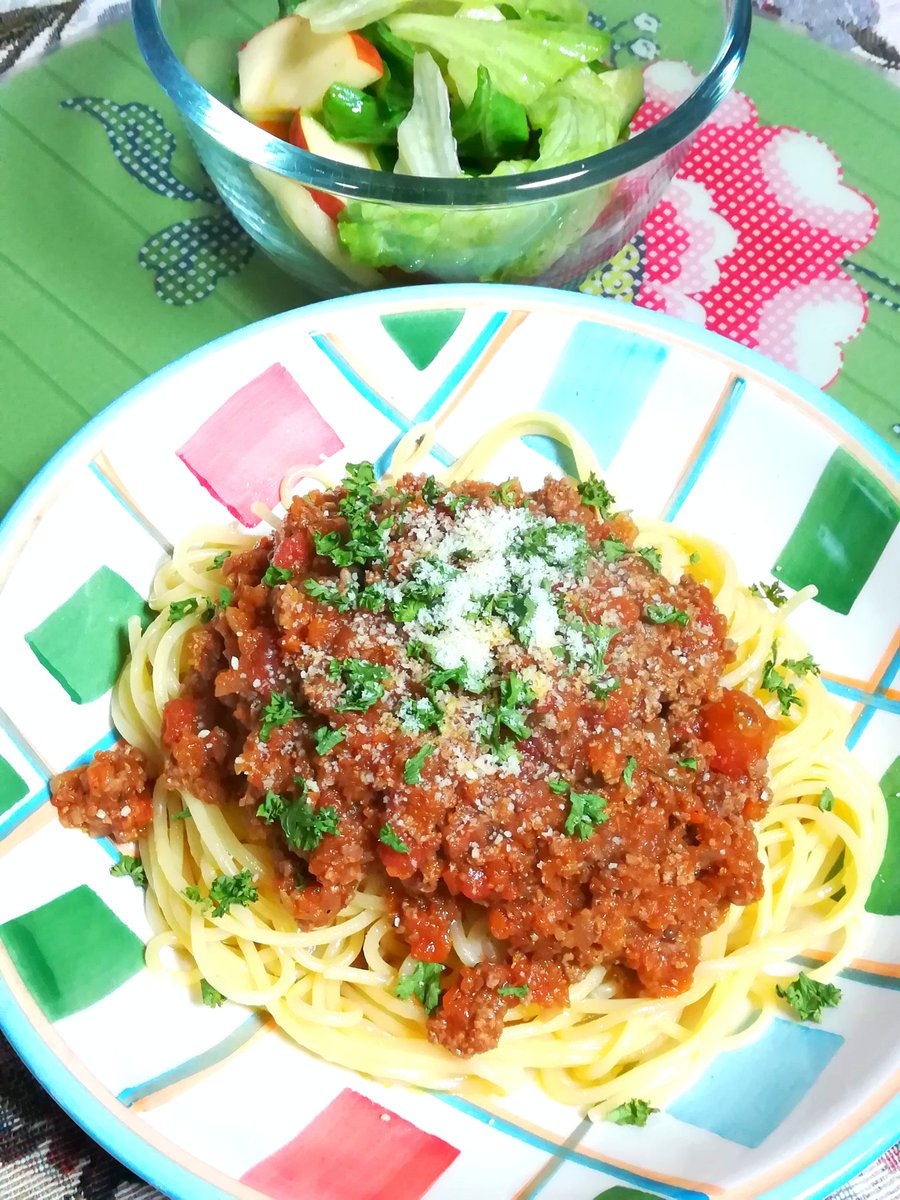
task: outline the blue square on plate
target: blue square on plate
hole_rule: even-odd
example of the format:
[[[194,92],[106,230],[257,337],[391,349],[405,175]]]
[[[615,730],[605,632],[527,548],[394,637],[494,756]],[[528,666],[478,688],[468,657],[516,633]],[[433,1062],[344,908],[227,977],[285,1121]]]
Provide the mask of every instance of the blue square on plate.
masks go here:
[[[778,1127],[810,1090],[845,1040],[841,1036],[815,1027],[776,1018],[762,1038],[746,1047],[719,1055],[696,1085],[667,1109],[669,1115],[749,1148],[756,1148]]]
[[[562,416],[572,422],[597,453],[602,467],[607,468],[620,448],[665,362],[669,352],[664,345],[634,332],[605,327],[593,321],[582,321],[573,329],[537,407]],[[552,439],[539,435],[529,435],[523,439],[528,446],[558,463],[560,446]],[[569,470],[564,460],[559,464]]]

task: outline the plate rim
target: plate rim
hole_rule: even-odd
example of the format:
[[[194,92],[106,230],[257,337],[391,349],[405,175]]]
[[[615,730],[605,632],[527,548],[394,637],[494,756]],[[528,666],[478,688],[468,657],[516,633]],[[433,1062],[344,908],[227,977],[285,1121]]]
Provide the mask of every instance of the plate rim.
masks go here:
[[[291,309],[230,331],[168,363],[116,397],[73,434],[32,477],[0,521],[0,590],[16,554],[17,531],[27,527],[30,506],[71,466],[102,429],[156,388],[200,360],[276,327],[300,321],[312,327],[323,313],[384,308],[431,308],[522,307],[535,311],[566,307],[623,326],[669,341],[676,339],[746,369],[792,393],[835,424],[895,477],[900,479],[900,454],[844,405],[791,370],[706,328],[612,299],[541,287],[495,284],[440,284],[395,288],[325,300]],[[21,1008],[5,975],[0,959],[0,1028],[35,1079],[90,1137],[158,1190],[179,1200],[229,1200],[232,1195],[166,1156],[123,1122],[59,1058]],[[898,1094],[826,1155],[760,1195],[756,1200],[822,1200],[877,1158],[900,1137],[900,1098]]]

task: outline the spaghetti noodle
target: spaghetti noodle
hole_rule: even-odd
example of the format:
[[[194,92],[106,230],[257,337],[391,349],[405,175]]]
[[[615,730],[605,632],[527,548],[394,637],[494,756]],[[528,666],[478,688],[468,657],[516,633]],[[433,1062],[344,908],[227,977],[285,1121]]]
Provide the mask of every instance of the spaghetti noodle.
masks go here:
[[[573,977],[566,1005],[541,1009],[524,987],[511,986],[498,1044],[468,1058],[428,1039],[425,1009],[413,995],[397,988],[398,972],[409,976],[409,949],[397,934],[397,916],[383,878],[370,871],[339,911],[319,927],[301,928],[276,886],[280,867],[270,843],[261,842],[246,809],[208,803],[159,779],[154,788],[152,823],[140,842],[152,921],[159,931],[147,947],[147,965],[191,987],[201,979],[236,1002],[267,1010],[290,1038],[332,1062],[375,1076],[428,1088],[509,1091],[534,1078],[552,1098],[600,1118],[637,1095],[662,1104],[720,1052],[758,1036],[780,1004],[775,988],[797,974],[789,959],[815,946],[829,956],[812,978],[828,981],[849,962],[860,934],[865,901],[883,852],[886,824],[882,796],[844,747],[848,720],[812,670],[796,672],[788,686],[784,662],[804,663],[807,651],[786,621],[804,592],[775,609],[739,583],[732,560],[719,546],[659,521],[637,522],[636,548],[655,548],[662,578],[675,582],[686,573],[708,588],[726,625],[734,654],[720,678],[721,686],[757,699],[778,728],[768,754],[770,803],[754,826],[761,864],[759,899],[725,907],[723,920],[702,938],[699,962],[678,994],[623,995],[620,977],[603,965],[592,965]],[[130,632],[131,654],[114,693],[113,722],[128,743],[144,753],[155,771],[161,767],[166,705],[182,693],[193,631],[200,627],[210,591],[228,587],[220,568],[225,556],[250,552],[257,538],[230,528],[209,525],[179,544],[155,579],[150,605],[160,615],[142,632],[136,621]],[[588,480],[598,465],[587,443],[562,418],[528,412],[499,425],[462,456],[439,481],[445,487],[485,476],[495,453],[510,440],[533,432],[551,436],[570,450],[579,479]],[[461,905],[449,928],[451,966],[470,969],[493,959],[497,944],[481,907]],[[425,457],[434,441],[434,429],[422,425],[403,437],[388,474],[396,481]],[[253,892],[221,913],[195,900],[219,878],[240,876],[253,879]],[[307,476],[328,485],[323,473],[300,468],[284,481],[283,502]]]

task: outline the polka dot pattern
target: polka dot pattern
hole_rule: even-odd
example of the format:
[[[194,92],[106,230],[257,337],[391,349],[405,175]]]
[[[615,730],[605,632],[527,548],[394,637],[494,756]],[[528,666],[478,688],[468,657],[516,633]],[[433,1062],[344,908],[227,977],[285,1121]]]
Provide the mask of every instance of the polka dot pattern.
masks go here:
[[[124,168],[146,188],[165,198],[189,201],[213,200],[216,194],[210,186],[197,192],[177,178],[171,165],[176,146],[176,139],[159,112],[148,105],[134,102],[119,104],[107,98],[81,96],[60,102],[63,108],[86,113],[94,117],[104,128],[116,158]]]
[[[703,321],[706,327],[762,352],[825,386],[841,368],[840,346],[858,334],[868,317],[864,293],[842,268],[841,261],[871,241],[877,225],[877,210],[869,199],[844,185],[838,159],[820,140],[802,131],[760,125],[752,100],[736,92],[699,133],[673,185],[646,219],[643,279],[635,302],[645,307]],[[635,119],[635,130],[643,130],[667,115],[677,105],[681,84],[688,84],[689,69],[682,64],[660,63],[647,68],[649,98]],[[686,181],[703,188],[710,203],[698,205],[696,195],[680,199],[677,190]],[[724,222],[731,234],[723,238]]]
[[[142,267],[155,272],[154,286],[157,296],[165,303],[180,307],[190,305],[202,300],[213,292],[218,281],[236,274],[245,266],[253,251],[252,242],[224,209],[215,215],[189,219],[176,223],[152,237],[140,248],[139,261]]]

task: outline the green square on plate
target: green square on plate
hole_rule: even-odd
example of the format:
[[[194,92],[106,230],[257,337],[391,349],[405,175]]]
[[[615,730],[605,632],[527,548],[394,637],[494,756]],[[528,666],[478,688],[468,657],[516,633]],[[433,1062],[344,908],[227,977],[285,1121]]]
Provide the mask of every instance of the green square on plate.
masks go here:
[[[5,759],[0,756],[0,817],[28,793],[28,787],[25,781]]]
[[[833,611],[847,615],[872,574],[900,519],[900,506],[889,490],[846,450],[839,448],[833,454],[822,473],[801,517],[773,568],[773,573],[791,588],[798,589],[813,583],[818,589],[817,601]]]
[[[31,911],[0,925],[0,937],[26,987],[50,1021],[55,1021],[84,1009],[100,1000],[142,969],[144,964],[144,944],[88,886],[82,885]]]
[[[120,576],[105,565],[99,569],[72,595],[37,627],[25,635],[26,641],[39,660],[76,703],[83,704],[99,698],[111,688],[122,666],[128,646],[127,629],[129,618],[136,615],[146,620],[146,604],[140,595]]]
[[[880,784],[887,806],[888,818],[888,834],[884,858],[875,877],[866,906],[867,912],[894,917],[900,916],[900,756],[898,756],[882,777]]]
[[[635,1189],[623,1186],[614,1186],[614,1187],[598,1194],[593,1200],[659,1200],[658,1194]]]

